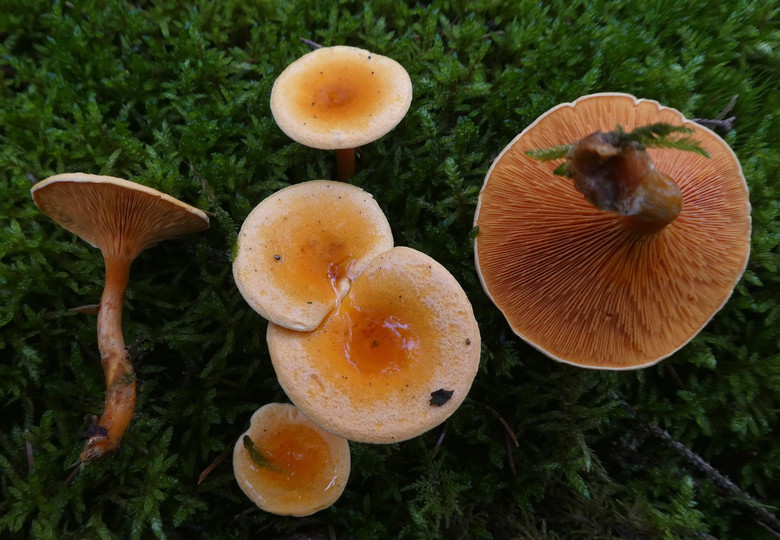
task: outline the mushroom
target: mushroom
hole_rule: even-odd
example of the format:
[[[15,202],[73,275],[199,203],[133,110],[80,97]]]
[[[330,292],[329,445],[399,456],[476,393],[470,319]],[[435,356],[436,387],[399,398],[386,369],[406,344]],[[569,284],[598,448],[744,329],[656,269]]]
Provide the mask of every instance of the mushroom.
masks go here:
[[[187,233],[205,230],[209,225],[209,220],[205,213],[156,190],[136,183],[114,177],[75,173],[52,176],[34,185],[31,191],[33,199],[39,208],[61,226],[77,235],[102,252],[105,266],[105,285],[98,309],[97,333],[100,353],[107,388],[103,413],[91,429],[79,462],[85,463],[105,455],[117,449],[133,415],[136,397],[135,372],[126,352],[121,323],[121,316],[131,263],[142,250],[161,241]]]
[[[296,332],[274,324],[268,326],[267,341],[272,362],[281,386],[296,406],[314,422],[329,431],[350,440],[374,443],[389,443],[410,439],[438,425],[450,416],[466,397],[477,371],[480,357],[480,334],[469,300],[457,281],[444,267],[427,255],[408,247],[395,247],[375,257],[353,281],[348,293],[323,323],[313,332]]]
[[[236,480],[243,492],[261,509],[278,515],[306,516],[330,506],[341,496],[347,483],[350,471],[350,451],[348,441],[324,430],[313,423],[291,404],[271,403],[260,408],[252,415],[249,428],[235,443],[233,455],[233,466]]]
[[[251,307],[273,323],[295,330],[308,331],[315,329],[347,292],[350,281],[358,275],[373,257],[393,246],[392,232],[383,212],[371,195],[353,185],[332,181],[316,180],[293,185],[278,191],[261,202],[247,217],[240,230],[233,267],[234,278],[240,292]]]
[[[475,218],[478,233],[475,244],[475,262],[483,288],[519,336],[555,360],[584,367],[604,369],[632,369],[649,366],[669,356],[691,340],[725,303],[745,269],[750,247],[750,209],[747,186],[734,152],[712,131],[685,119],[681,113],[651,100],[638,99],[626,94],[609,93],[586,96],[550,109],[515,138],[492,163],[481,191]],[[634,212],[626,205],[606,203],[584,183],[553,175],[551,164],[538,162],[526,153],[531,150],[580,140],[570,153],[571,163],[583,152],[591,152],[589,159],[608,160],[609,145],[592,135],[597,131],[608,132],[620,126],[627,131],[656,122],[693,129],[693,137],[712,158],[671,149],[646,149],[653,164],[641,163],[645,173],[655,167],[662,175],[651,173],[642,185],[641,205],[649,202],[659,210]],[[672,187],[661,176],[673,179]],[[682,201],[674,195],[677,187]]]
[[[275,81],[271,92],[270,105],[274,119],[284,133],[301,144],[318,149],[336,150],[338,176],[344,182],[355,175],[355,148],[372,142],[389,132],[403,119],[411,104],[412,86],[408,73],[398,62],[362,49],[348,46],[321,47],[306,54],[288,66]]]

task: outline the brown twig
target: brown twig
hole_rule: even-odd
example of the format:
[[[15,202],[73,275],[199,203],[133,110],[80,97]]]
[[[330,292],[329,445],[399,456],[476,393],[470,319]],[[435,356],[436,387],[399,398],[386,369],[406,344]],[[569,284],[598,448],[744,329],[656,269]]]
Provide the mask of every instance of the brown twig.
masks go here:
[[[82,469],[85,464],[80,460],[71,465],[72,469],[71,471],[65,479],[64,482],[65,485],[69,485],[75,478]]]
[[[212,206],[216,206],[216,197],[214,192],[204,177],[202,177],[194,166],[189,162],[183,162],[187,165],[194,177],[201,185],[203,191],[208,201]],[[203,211],[210,217],[214,217],[217,215],[215,213],[208,211]]]
[[[31,473],[34,468],[34,456],[33,447],[31,441],[25,439],[25,445],[28,463],[28,469]]]
[[[666,430],[655,424],[641,419],[634,408],[616,395],[612,395],[614,399],[618,400],[632,415],[639,423],[642,430],[661,440],[665,445],[673,450],[691,466],[701,472],[711,480],[717,487],[731,496],[748,508],[755,514],[760,524],[778,538],[780,538],[780,520],[762,504],[697,454],[682,443],[673,438]]]
[[[99,309],[100,303],[96,304],[89,304],[75,307],[71,308],[68,308],[68,311],[87,314],[93,315],[97,315]]]
[[[515,448],[519,448],[519,442],[516,436],[506,420],[502,417],[500,413],[490,406],[483,403],[468,399],[472,402],[484,408],[494,416],[495,416],[504,429],[505,443],[506,444],[507,460],[510,470],[513,476],[516,476],[516,469],[513,457],[512,444]]]
[[[430,450],[431,455],[435,454],[442,445],[444,441],[446,434],[446,426],[442,429],[441,433],[438,438],[437,441],[431,451]]]
[[[200,485],[219,464],[227,458],[233,447],[229,446],[221,451],[213,461],[207,468],[202,471],[198,478],[197,485]]]
[[[739,95],[734,95],[720,113],[713,119],[695,118],[690,120],[704,126],[714,129],[720,129],[724,131],[728,131],[732,129],[736,117],[732,116],[726,119],[726,115],[734,108]]]
[[[305,38],[301,37],[302,38],[299,38],[301,42],[305,43],[308,46],[313,50],[319,49],[323,47],[323,46],[315,42]]]

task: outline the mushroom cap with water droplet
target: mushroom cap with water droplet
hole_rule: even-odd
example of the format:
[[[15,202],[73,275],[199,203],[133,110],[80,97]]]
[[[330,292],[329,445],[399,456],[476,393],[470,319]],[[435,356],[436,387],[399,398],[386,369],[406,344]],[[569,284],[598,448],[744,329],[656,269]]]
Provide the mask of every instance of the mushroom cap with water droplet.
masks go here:
[[[375,257],[355,279],[349,292],[324,322],[313,332],[294,332],[273,324],[268,327],[267,340],[272,362],[280,383],[290,399],[313,421],[327,430],[351,440],[374,443],[388,443],[402,441],[424,433],[447,419],[465,399],[478,369],[480,354],[480,333],[468,298],[452,274],[428,255],[407,247],[395,247]]]

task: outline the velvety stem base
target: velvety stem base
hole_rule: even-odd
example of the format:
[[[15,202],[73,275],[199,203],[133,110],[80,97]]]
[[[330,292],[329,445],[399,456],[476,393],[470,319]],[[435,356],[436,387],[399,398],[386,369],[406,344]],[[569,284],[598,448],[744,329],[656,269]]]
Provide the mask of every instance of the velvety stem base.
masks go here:
[[[339,149],[335,150],[336,154],[338,179],[345,182],[352,178],[356,174],[355,152],[354,148],[349,148],[345,149]]]
[[[127,258],[106,256],[105,260],[106,276],[104,289],[99,307],[97,327],[99,348],[106,381],[106,392],[104,410],[97,423],[91,430],[79,460],[84,463],[97,459],[117,449],[134,413],[136,397],[136,384],[134,371],[126,351],[122,331],[122,311],[131,263]]]

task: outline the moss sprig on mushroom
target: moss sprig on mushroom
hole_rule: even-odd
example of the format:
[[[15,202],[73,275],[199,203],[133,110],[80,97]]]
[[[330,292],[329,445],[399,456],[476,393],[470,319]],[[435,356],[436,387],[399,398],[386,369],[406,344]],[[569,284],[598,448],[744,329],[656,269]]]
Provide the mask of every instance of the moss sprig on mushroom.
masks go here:
[[[613,212],[627,217],[624,224],[640,233],[655,233],[677,218],[682,208],[682,194],[675,180],[656,168],[647,152],[647,148],[659,148],[693,152],[708,158],[709,154],[697,141],[688,136],[695,132],[689,127],[660,122],[640,126],[627,133],[619,123],[616,129],[608,132],[596,131],[578,141],[548,148],[529,150],[524,153],[540,162],[567,159],[552,172],[557,175],[572,178],[576,189],[584,195],[587,201],[600,210]]]
[[[654,123],[636,128],[630,132],[625,132],[619,123],[614,131],[606,133],[612,140],[614,145],[621,148],[632,145],[636,146],[640,149],[653,148],[662,148],[693,152],[709,158],[709,153],[695,140],[689,137],[675,138],[672,134],[693,134],[694,130],[684,126],[677,126],[666,123]],[[569,153],[575,147],[576,142],[551,147],[531,150],[524,153],[540,161],[552,161],[567,158]],[[554,175],[571,177],[571,174],[568,161],[555,168]]]
[[[249,435],[244,435],[242,438],[242,444],[254,463],[259,466],[268,470],[282,473],[286,473],[286,471],[274,464],[272,460],[262,448],[257,446]]]

